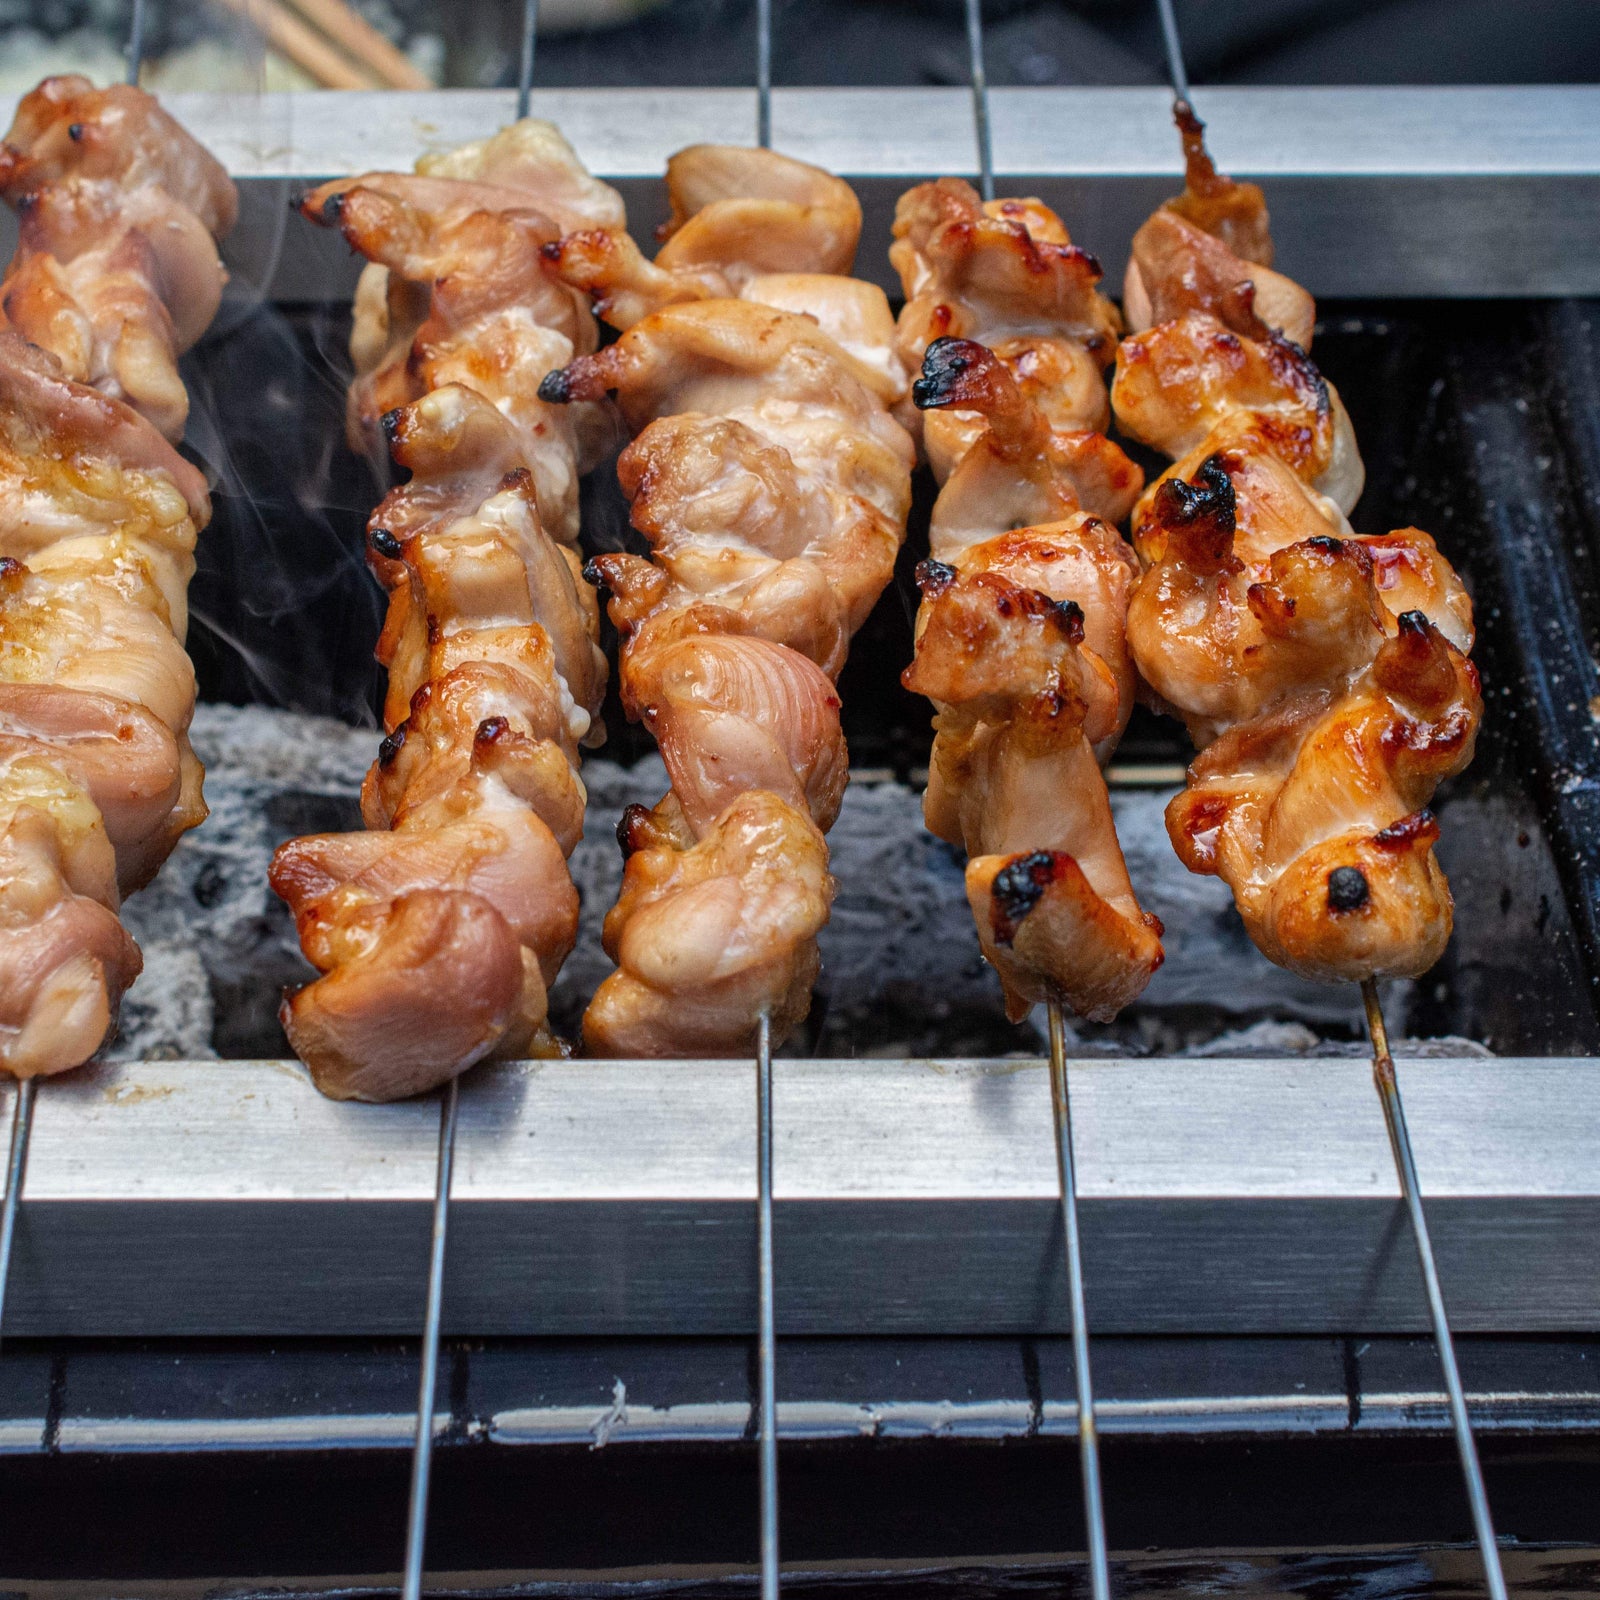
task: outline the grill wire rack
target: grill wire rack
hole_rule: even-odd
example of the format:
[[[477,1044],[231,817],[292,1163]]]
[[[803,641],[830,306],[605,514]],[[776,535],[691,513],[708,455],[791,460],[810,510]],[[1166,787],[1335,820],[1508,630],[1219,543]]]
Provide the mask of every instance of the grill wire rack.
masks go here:
[[[1564,846],[1568,860],[1567,891],[1573,906],[1576,941],[1594,966],[1598,947],[1593,853],[1600,848],[1590,824],[1594,794],[1600,791],[1600,759],[1573,734],[1574,693],[1583,703],[1583,715],[1600,715],[1594,661],[1584,647],[1587,631],[1578,594],[1564,591],[1559,572],[1553,585],[1538,592],[1537,605],[1520,589],[1531,581],[1529,556],[1536,554],[1537,531],[1531,543],[1526,526],[1499,530],[1499,575],[1506,585],[1532,690],[1540,713],[1539,735],[1563,777],[1562,798],[1545,803],[1545,821],[1558,848]],[[749,1508],[759,1532],[759,1587],[764,1600],[775,1600],[780,1588],[777,1366],[778,1362],[778,1261],[775,1247],[774,1154],[778,1099],[774,1093],[774,1067],[767,1026],[763,1017],[756,1059],[743,1069],[714,1075],[720,1110],[727,1110],[745,1093],[754,1106],[755,1147],[748,1168],[755,1176],[754,1261],[756,1360],[752,1422],[759,1465],[757,1503]],[[1048,1070],[1056,1178],[1053,1206],[1059,1208],[1059,1227],[1049,1229],[1048,1245],[1058,1252],[1077,1401],[1059,1419],[1073,1431],[1078,1442],[1086,1553],[1081,1574],[1084,1591],[1101,1600],[1117,1592],[1109,1560],[1091,1368],[1084,1251],[1079,1216],[1067,1034],[1058,1011],[1050,1007],[1048,1019]],[[1460,1592],[1473,1592],[1477,1585],[1494,1597],[1507,1593],[1489,1510],[1488,1497],[1459,1373],[1413,1151],[1377,991],[1370,984],[1363,994],[1372,1047],[1372,1068],[1382,1108],[1394,1174],[1414,1241],[1427,1305],[1426,1321],[1442,1361],[1447,1409],[1458,1449],[1462,1492],[1470,1509],[1480,1566],[1476,1581],[1464,1578]],[[453,1081],[440,1093],[422,1322],[421,1353],[400,1591],[406,1600],[418,1600],[423,1593],[433,1446],[439,1430],[436,1414],[441,1338],[446,1319],[447,1253],[462,1106],[461,1083]],[[1594,1221],[1600,1186],[1584,1180],[1595,1147],[1590,1138],[1600,1131],[1600,1111],[1590,1059],[1544,1063],[1552,1069],[1549,1081],[1533,1086],[1540,1115],[1561,1104],[1574,1113],[1572,1125],[1548,1144],[1549,1184],[1536,1198],[1549,1203],[1533,1220],[1555,1229],[1565,1220]],[[36,1080],[27,1080],[13,1095],[5,1195],[0,1217],[0,1332],[12,1332],[3,1319],[20,1222],[32,1208],[23,1205],[30,1145],[40,1094]],[[984,24],[982,0],[964,0],[969,50],[972,135],[979,184],[985,200],[995,197],[996,181],[990,95],[984,69]],[[1459,1089],[1450,1081],[1454,1075],[1469,1079],[1463,1098],[1469,1103],[1462,1122],[1470,1125],[1478,1103],[1490,1105],[1501,1092],[1500,1080],[1473,1076],[1479,1063],[1471,1066],[1441,1063],[1426,1082],[1427,1123],[1436,1126],[1438,1107]],[[757,18],[755,71],[757,142],[768,147],[773,137],[771,0],[755,0]],[[1546,1322],[1536,1314],[1519,1325],[1566,1331],[1597,1326],[1594,1284],[1585,1284],[1561,1303],[1550,1306]],[[534,78],[539,0],[524,0],[517,115],[527,115]],[[1187,101],[1189,92],[1171,0],[1157,0],[1175,97]],[[1337,1091],[1316,1104],[1314,1113],[1350,1121],[1356,1109],[1352,1078],[1346,1072]],[[93,1319],[70,1307],[71,1295],[61,1303],[70,1308],[31,1317],[26,1331],[34,1333],[56,1315],[70,1331],[105,1332]],[[143,37],[143,0],[133,0],[127,49],[129,82],[137,82]],[[1454,1261],[1463,1261],[1462,1244],[1502,1223],[1486,1205],[1484,1215],[1451,1232]],[[1493,1325],[1496,1295],[1507,1296],[1505,1282],[1485,1297],[1466,1296],[1474,1329]],[[1576,424],[1576,450],[1594,455],[1588,466],[1600,466],[1595,447],[1600,423],[1592,413]],[[1584,186],[1582,194],[1600,196],[1600,176],[1584,167],[1538,177],[1546,182],[1569,179]],[[1457,1167],[1451,1167],[1448,1205],[1466,1217],[1473,1195],[1470,1185],[1456,1182]],[[1551,283],[1540,283],[1540,263],[1523,263],[1518,271],[1547,292],[1565,269],[1559,261],[1544,268]],[[377,1319],[387,1328],[404,1321],[406,1296],[398,1293]],[[997,1322],[1008,1326],[1037,1315],[1036,1309],[1020,1310],[1017,1299],[998,1312]],[[736,1322],[743,1297],[737,1291],[726,1296],[713,1316]],[[1419,1327],[1415,1309],[1382,1313],[1396,1326]],[[1523,1282],[1544,1286],[1556,1267],[1542,1260]],[[477,1237],[475,1260],[505,1240],[505,1232]],[[962,1315],[977,1321],[953,1331],[972,1332],[983,1324],[980,1295]],[[686,1253],[679,1270],[704,1271],[708,1255]],[[71,1238],[71,1228],[41,1233],[42,1255],[52,1238]],[[1372,1140],[1343,1147],[1360,1151],[1359,1161],[1371,1158]],[[732,1181],[721,1197],[743,1194],[742,1177]],[[809,1088],[813,1097],[827,1093],[820,1075]],[[1470,1166],[1473,1147],[1457,1153],[1460,1167]],[[365,1250],[376,1235],[369,1229],[353,1249]],[[391,1111],[359,1113],[395,1124]],[[1127,1315],[1120,1305],[1111,1318],[1119,1327]],[[1102,1098],[1116,1092],[1108,1087],[1096,1092],[1096,1111]],[[892,1100],[902,1086],[890,1082],[885,1097]],[[45,1096],[61,1094],[61,1086],[51,1084],[42,1091]],[[1332,1065],[1310,1069],[1306,1081],[1321,1071],[1334,1072]],[[1394,1229],[1391,1216],[1386,1237],[1392,1254]],[[735,1246],[749,1241],[747,1233],[732,1234]],[[894,1317],[879,1311],[885,1327],[894,1327]],[[583,1327],[584,1310],[579,1308],[572,1326]],[[559,1085],[552,1088],[548,1104],[559,1102]],[[1477,1194],[1492,1193],[1493,1175]],[[483,1120],[493,1120],[493,1104],[480,1114]],[[541,1311],[529,1312],[530,1324],[538,1324]],[[926,1105],[893,1114],[912,1116]],[[576,1140],[599,1131],[579,1129]],[[1562,1257],[1561,1266],[1571,1267],[1574,1257]],[[1390,1277],[1404,1278],[1391,1262]],[[1329,1162],[1337,1165],[1342,1156],[1334,1151]],[[519,1224],[514,1216],[506,1226],[513,1231]],[[811,1325],[827,1328],[826,1316]],[[661,1326],[671,1326],[671,1315],[663,1316]],[[1376,1304],[1368,1284],[1368,1307]],[[740,1138],[736,1126],[727,1144]]]

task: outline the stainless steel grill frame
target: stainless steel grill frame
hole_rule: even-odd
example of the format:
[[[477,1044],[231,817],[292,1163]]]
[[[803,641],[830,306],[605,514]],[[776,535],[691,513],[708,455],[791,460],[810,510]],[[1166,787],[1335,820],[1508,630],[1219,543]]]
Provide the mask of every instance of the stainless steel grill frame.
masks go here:
[[[7,1336],[413,1332],[424,1313],[414,1272],[430,1209],[435,1238],[406,1592],[417,1592],[438,1333],[746,1334],[756,1322],[755,1151],[772,1147],[778,1331],[837,1334],[1051,1332],[1064,1328],[1058,1175],[1048,1137],[1049,1084],[1038,1062],[768,1062],[758,1130],[748,1064],[529,1064],[480,1070],[435,1106],[360,1108],[322,1103],[293,1063],[154,1063],[89,1069],[38,1097],[17,1094],[0,1270]],[[1070,1065],[1095,1332],[1269,1333],[1416,1330],[1429,1325],[1395,1229],[1397,1196],[1363,1062],[1090,1062]],[[1221,165],[1270,183],[1277,238],[1318,295],[1488,297],[1600,293],[1600,90],[1209,91],[1203,103]],[[766,140],[851,178],[880,237],[895,195],[922,176],[988,170],[1058,206],[1116,275],[1124,240],[1179,173],[1158,90],[976,90],[975,122],[964,91],[772,91],[765,29],[758,91],[571,91],[535,95],[532,110],[559,121],[595,170],[622,186],[639,227],[666,154],[693,139]],[[1589,1332],[1600,1326],[1600,1060],[1404,1061],[1424,1185],[1458,1330]],[[365,97],[259,97],[246,130],[231,96],[170,96],[172,108],[242,180],[245,251],[261,260],[261,230],[278,230],[285,183],[411,162],[420,144],[451,144],[492,131],[510,112],[503,94]],[[324,247],[276,253],[262,292],[291,299],[341,297],[353,274]],[[770,1482],[763,1531],[765,1593],[776,1593],[775,1496]],[[771,1338],[763,1340],[763,1418],[772,1414]],[[454,1209],[455,1248],[443,1258],[446,1208]],[[522,107],[537,5],[529,4]]]

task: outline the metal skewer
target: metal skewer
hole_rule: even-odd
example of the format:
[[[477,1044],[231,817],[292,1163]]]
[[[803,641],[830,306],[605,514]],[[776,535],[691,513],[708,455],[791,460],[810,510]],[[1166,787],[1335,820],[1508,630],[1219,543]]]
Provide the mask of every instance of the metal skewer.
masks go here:
[[[31,1136],[37,1081],[33,1076],[18,1082],[13,1112],[5,1196],[0,1218],[0,1329],[3,1329],[4,1306],[21,1194],[24,1181],[29,1143]]]
[[[765,1011],[759,1016],[757,1041],[758,1309],[758,1421],[760,1529],[760,1576],[762,1600],[778,1600],[780,1585],[776,1387],[775,1278],[773,1240],[773,1125],[770,1015]],[[758,145],[765,150],[771,146],[772,0],[757,0],[757,45],[756,68]]]
[[[1444,1377],[1449,1407],[1488,1593],[1495,1600],[1506,1600],[1507,1592],[1478,1453],[1472,1431],[1421,1196],[1419,1179],[1375,980],[1370,977],[1362,982],[1361,989],[1373,1051],[1373,1074],[1384,1115],[1401,1191],[1410,1219],[1434,1335]]]
[[[762,1600],[777,1600],[779,1593],[778,1486],[775,1360],[775,1312],[773,1232],[773,1154],[772,1067],[769,1017],[764,1011],[758,1024],[758,1302],[760,1538]]]
[[[459,1079],[453,1077],[445,1089],[441,1113],[426,1308],[419,1382],[419,1394],[411,1476],[402,1600],[420,1600],[424,1558],[431,1469],[433,1426],[440,1338],[443,1281],[454,1148],[459,1102]]]
[[[528,116],[535,59],[536,40],[539,10],[539,0],[524,0],[523,36],[521,46],[518,85],[517,116],[519,120]]]
[[[1078,1437],[1093,1600],[1109,1600],[1111,1593],[1083,1276],[1069,1092],[1065,1056],[1065,1030],[1060,1006],[1052,1001],[1047,1008],[1053,1112],[1065,1246],[1078,1410]]]
[[[980,193],[984,201],[992,201],[995,196],[988,90],[984,58],[982,0],[966,0],[966,15],[969,55],[969,67],[979,164]]]
[[[1092,1600],[1110,1600],[1111,1590],[1085,1300],[1068,1082],[1065,1058],[1065,1030],[1060,1006],[1052,1002],[1047,1007],[1050,1053],[1050,1077],[1078,1409],[1078,1433]],[[985,201],[992,201],[996,195],[983,38],[982,0],[965,0],[975,130],[980,168],[980,193]]]
[[[1170,80],[1176,101],[1186,107],[1189,103],[1189,87],[1181,42],[1172,0],[1156,0],[1162,30]]]
[[[137,87],[142,64],[144,29],[144,0],[132,0],[127,58],[126,83]]]

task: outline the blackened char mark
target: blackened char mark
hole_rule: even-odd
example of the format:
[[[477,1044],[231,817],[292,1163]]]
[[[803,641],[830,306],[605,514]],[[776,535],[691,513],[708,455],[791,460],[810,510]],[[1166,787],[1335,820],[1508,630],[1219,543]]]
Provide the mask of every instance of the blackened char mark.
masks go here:
[[[996,873],[991,886],[991,924],[996,945],[1008,948],[1013,944],[1022,924],[1049,886],[1059,875],[1062,865],[1071,858],[1050,851],[1038,851],[1012,859]]]
[[[651,824],[652,814],[649,808],[636,803],[626,806],[616,828],[616,835],[624,862],[642,846]]]
[[[1164,480],[1157,492],[1154,505],[1155,518],[1175,541],[1184,558],[1189,564],[1211,566],[1230,560],[1237,523],[1237,500],[1223,457],[1214,453],[1202,463],[1190,481],[1175,477]]]
[[[962,386],[962,381],[971,368],[988,357],[989,353],[985,347],[972,341],[951,337],[941,337],[931,342],[925,351],[921,375],[912,385],[912,400],[919,409],[934,409],[950,403]]]
[[[1370,888],[1367,878],[1360,868],[1352,866],[1341,866],[1330,872],[1328,880],[1328,903],[1331,911],[1341,914],[1355,912],[1366,906],[1370,898]]]
[[[946,592],[958,579],[957,569],[953,566],[930,557],[918,562],[914,572],[915,582],[922,595],[929,598],[936,598]]]
[[[401,721],[392,732],[381,741],[378,752],[378,762],[381,769],[387,769],[393,764],[405,746],[408,733],[408,721]]]
[[[572,396],[572,382],[569,374],[565,368],[557,368],[548,373],[541,381],[537,391],[538,398],[546,403],[564,405],[570,403]]]

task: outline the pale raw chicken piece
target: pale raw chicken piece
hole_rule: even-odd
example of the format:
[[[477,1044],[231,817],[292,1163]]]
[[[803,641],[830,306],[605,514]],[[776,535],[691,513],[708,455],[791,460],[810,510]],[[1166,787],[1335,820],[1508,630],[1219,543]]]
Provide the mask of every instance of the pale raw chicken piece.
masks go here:
[[[0,192],[20,212],[19,248],[0,285],[0,309],[11,326],[56,356],[66,376],[128,402],[175,442],[183,434],[189,402],[175,363],[214,319],[226,279],[215,245],[236,219],[235,189],[218,163],[148,96],[125,85],[97,91],[83,78],[49,79],[20,102],[14,124],[0,147]]]
[[[625,421],[640,434],[618,465],[636,525],[654,547],[654,566],[629,556],[603,556],[596,566],[613,592],[613,618],[628,633],[689,606],[713,606],[730,614],[730,625],[802,651],[833,676],[842,667],[850,639],[891,577],[910,502],[911,442],[890,411],[886,389],[806,318],[740,301],[706,301],[669,307],[636,325],[612,345],[550,377],[543,392],[552,397],[614,393]]]
[[[385,738],[362,791],[365,833],[293,839],[273,859],[272,886],[294,911],[305,955],[325,975],[284,1002],[283,1025],[320,1089],[334,1097],[388,1100],[433,1087],[488,1055],[554,1054],[559,1048],[547,1031],[547,989],[575,940],[578,905],[565,859],[581,836],[586,793],[578,773],[579,744],[597,742],[605,676],[596,602],[571,553],[543,532],[528,470],[515,466],[519,437],[496,408],[476,391],[455,385],[431,391],[386,424],[395,460],[414,475],[380,504],[369,523],[369,553],[391,601],[378,653],[390,671]]]
[[[358,291],[352,352],[357,374],[349,396],[348,433],[352,449],[375,448],[384,416],[437,388],[460,383],[491,400],[517,431],[517,459],[533,473],[542,519],[554,536],[571,543],[577,535],[577,479],[611,438],[603,405],[561,412],[536,397],[540,376],[595,346],[595,322],[579,298],[545,270],[540,247],[557,237],[556,223],[530,207],[520,191],[452,179],[376,173],[321,186],[306,196],[300,209],[312,221],[339,228],[351,245],[386,272],[385,279],[365,278]]]
[[[1128,610],[1128,635],[1142,678],[1187,725],[1201,752],[1167,814],[1170,836],[1187,866],[1225,879],[1252,938],[1268,958],[1304,976],[1336,981],[1422,974],[1439,958],[1450,936],[1453,903],[1432,848],[1439,829],[1427,807],[1439,783],[1469,763],[1482,712],[1468,595],[1429,537],[1415,528],[1378,536],[1354,535],[1345,516],[1361,489],[1361,465],[1344,411],[1304,353],[1316,313],[1309,294],[1264,266],[1272,254],[1260,192],[1215,175],[1192,117],[1181,121],[1189,157],[1189,189],[1139,230],[1129,271],[1127,309],[1141,335],[1124,343],[1112,399],[1124,427],[1181,457],[1135,508],[1135,541],[1145,570]]]
[[[95,91],[85,79],[60,78],[24,97],[0,153],[0,192],[21,214],[20,247],[0,289],[7,329],[0,331],[0,1065],[19,1077],[65,1071],[93,1057],[114,1030],[122,995],[141,969],[140,955],[116,916],[123,896],[151,879],[183,832],[205,817],[201,770],[186,737],[195,697],[194,672],[182,646],[196,539],[211,513],[204,480],[167,442],[181,435],[188,405],[175,362],[215,314],[224,278],[213,242],[232,224],[237,200],[223,170],[147,96],[129,87]]]
[[[419,162],[415,175],[376,173],[321,186],[301,202],[305,216],[338,228],[370,260],[357,289],[348,416],[352,442],[381,438],[410,479],[381,503],[368,523],[368,559],[390,600],[376,655],[388,671],[384,739],[361,792],[366,833],[293,840],[276,854],[272,885],[294,910],[304,951],[323,975],[284,1003],[283,1025],[319,1087],[334,1097],[387,1101],[440,1085],[483,1058],[557,1055],[562,1047],[547,1029],[548,989],[575,940],[578,903],[565,859],[581,837],[587,796],[579,771],[579,747],[601,743],[606,662],[598,646],[599,608],[576,557],[578,477],[614,433],[608,403],[559,409],[537,394],[545,372],[595,348],[597,331],[585,297],[558,281],[542,253],[565,226],[624,227],[620,197],[589,175],[553,126],[526,119],[481,142]]]
[[[768,1015],[773,1040],[785,1039],[805,1017],[820,963],[816,940],[827,919],[834,892],[824,837],[806,813],[764,790],[746,791],[697,838],[669,796],[651,812],[632,807],[623,824],[628,863],[621,897],[606,919],[605,946],[619,968],[602,983],[584,1016],[584,1038],[592,1055],[631,1057],[731,1056],[753,1054],[761,1014]]]
[[[537,210],[550,218],[563,233],[585,227],[623,230],[626,226],[625,208],[618,192],[590,174],[555,124],[527,116],[504,127],[488,138],[418,158],[414,170],[423,177],[475,182],[516,191]]]
[[[622,636],[623,705],[656,734],[673,787],[653,813],[631,812],[623,833],[628,859],[621,898],[606,922],[606,949],[619,964],[585,1014],[585,1044],[598,1055],[740,1054],[751,1049],[764,1012],[776,1047],[804,1017],[819,963],[816,939],[834,894],[823,833],[836,816],[848,770],[832,679],[843,667],[850,640],[891,578],[909,507],[914,445],[896,412],[908,395],[886,297],[876,288],[846,277],[860,230],[860,208],[848,186],[819,170],[768,152],[699,145],[674,157],[667,176],[674,212],[653,264],[622,234],[592,229],[570,234],[544,252],[565,280],[591,294],[601,315],[623,332],[617,342],[550,375],[539,392],[552,403],[614,397],[634,440],[619,461],[619,478],[653,559],[606,553],[590,569],[611,592],[609,611]]]

